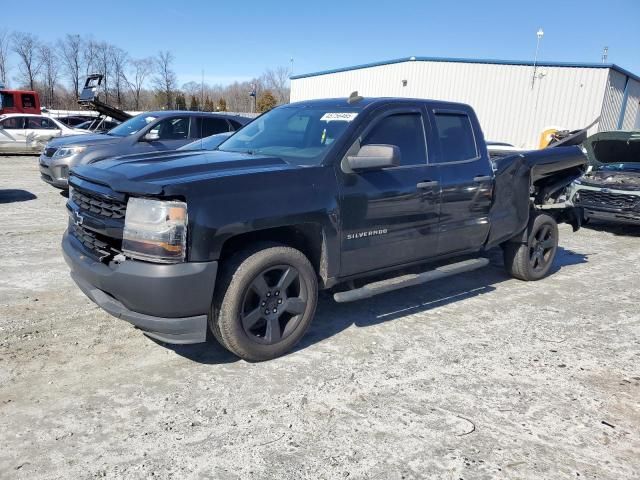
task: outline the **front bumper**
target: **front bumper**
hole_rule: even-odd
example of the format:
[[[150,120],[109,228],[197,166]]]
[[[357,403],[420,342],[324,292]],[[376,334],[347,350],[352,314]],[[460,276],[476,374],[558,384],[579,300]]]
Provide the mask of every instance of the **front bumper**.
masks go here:
[[[39,158],[39,164],[41,179],[47,183],[57,188],[68,190],[68,180],[71,163],[73,156],[65,157],[61,159],[55,159],[52,157],[47,157],[43,152]]]
[[[190,262],[178,264],[155,264],[132,260],[107,265],[84,254],[82,245],[66,231],[62,241],[63,256],[71,269],[71,276],[82,291],[94,302],[109,313],[131,323],[151,337],[164,342],[178,344],[198,343],[206,341],[208,312],[212,301],[218,262]]]
[[[594,219],[618,223],[640,225],[640,191],[614,189],[587,185],[574,185],[572,195],[573,203],[583,210],[585,219]],[[585,195],[579,195],[584,191],[591,192],[602,193],[611,196],[612,202],[603,201],[599,202],[584,201]],[[620,203],[616,204],[616,196],[624,197],[626,206],[620,206]],[[633,197],[637,197],[637,201],[630,201]]]

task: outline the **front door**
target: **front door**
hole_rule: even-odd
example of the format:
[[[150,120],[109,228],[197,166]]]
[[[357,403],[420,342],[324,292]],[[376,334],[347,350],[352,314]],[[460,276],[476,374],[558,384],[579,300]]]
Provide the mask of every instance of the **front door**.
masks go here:
[[[19,116],[12,116],[0,121],[0,153],[22,153],[26,152],[26,148],[25,131],[24,127],[25,117]]]
[[[166,118],[159,121],[147,131],[137,143],[135,147],[137,153],[170,150],[174,150],[190,142],[190,122],[191,118],[188,116],[178,116],[176,117]]]
[[[393,111],[378,120],[362,137],[361,145],[376,144],[395,145],[400,149],[401,163],[398,167],[354,173],[338,172],[341,186],[340,202],[341,220],[341,276],[348,276],[380,268],[412,262],[431,255],[437,247],[437,231],[439,211],[439,192],[437,167],[428,165],[423,114],[418,109],[413,111]]]
[[[25,138],[26,150],[36,153],[40,153],[49,140],[60,135],[60,130],[52,120],[43,116],[32,116],[26,117],[25,130]]]

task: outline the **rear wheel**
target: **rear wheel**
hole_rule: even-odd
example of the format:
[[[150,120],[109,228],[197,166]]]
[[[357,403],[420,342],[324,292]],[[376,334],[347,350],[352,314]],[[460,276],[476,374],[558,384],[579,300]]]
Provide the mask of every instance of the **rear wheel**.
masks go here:
[[[541,279],[547,275],[553,263],[557,251],[559,235],[557,223],[553,217],[545,214],[538,214],[529,225],[527,241],[525,244],[517,243],[506,243],[503,248],[505,269],[514,277],[522,280],[529,281]]]
[[[230,261],[222,275],[220,287],[221,294],[215,299],[210,318],[211,330],[222,345],[243,359],[253,361],[268,360],[285,354],[295,346],[305,333],[314,317],[318,294],[316,274],[308,259],[299,251],[289,247],[264,245],[243,252]]]

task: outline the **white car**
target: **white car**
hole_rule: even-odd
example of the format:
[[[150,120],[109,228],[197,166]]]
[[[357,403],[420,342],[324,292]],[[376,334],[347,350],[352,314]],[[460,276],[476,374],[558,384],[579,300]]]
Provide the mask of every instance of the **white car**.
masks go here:
[[[83,134],[89,133],[87,131],[70,128],[53,118],[42,115],[30,114],[6,114],[0,116],[0,154],[29,153],[40,153],[48,141],[55,137]]]

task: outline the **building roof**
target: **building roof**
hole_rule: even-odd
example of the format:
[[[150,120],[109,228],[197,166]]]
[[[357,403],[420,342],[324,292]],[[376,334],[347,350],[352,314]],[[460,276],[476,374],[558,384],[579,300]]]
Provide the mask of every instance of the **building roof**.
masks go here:
[[[433,62],[464,63],[527,66],[534,66],[534,61],[510,60],[487,59],[451,58],[453,57],[420,57],[407,57],[340,68],[310,73],[291,76],[292,80],[323,75],[373,67],[414,61]],[[594,68],[602,68],[611,69],[636,80],[640,82],[640,77],[623,68],[611,63],[591,63],[569,62],[541,61],[536,61],[536,65],[542,67]]]

